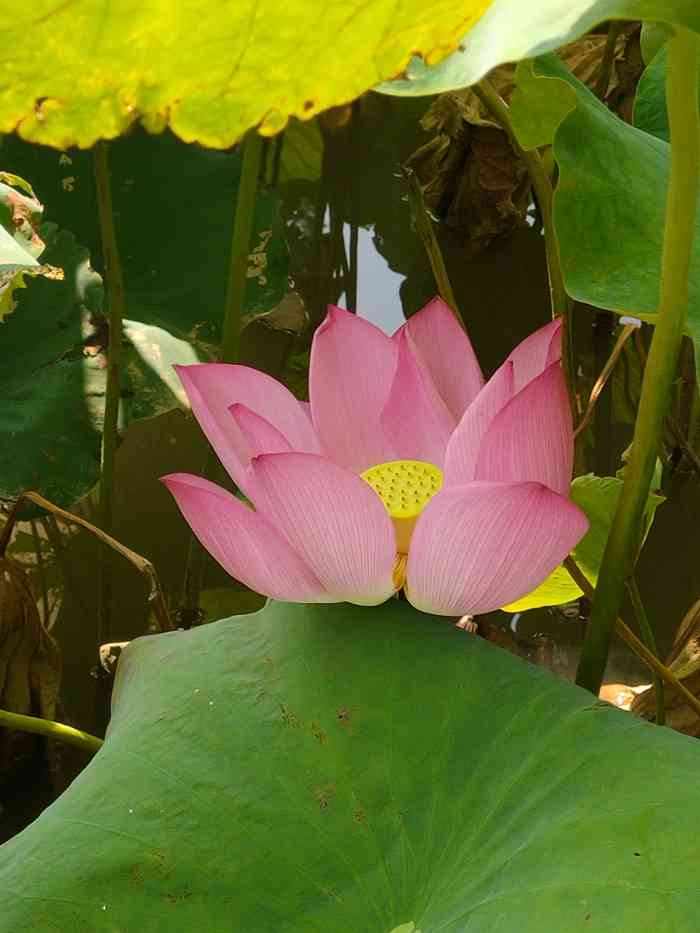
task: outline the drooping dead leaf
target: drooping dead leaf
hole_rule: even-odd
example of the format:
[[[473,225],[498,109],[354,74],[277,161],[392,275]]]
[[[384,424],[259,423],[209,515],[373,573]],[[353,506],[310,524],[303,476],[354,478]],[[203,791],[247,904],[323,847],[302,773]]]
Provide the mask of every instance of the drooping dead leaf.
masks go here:
[[[62,663],[59,647],[43,625],[24,569],[16,559],[0,558],[0,708],[13,712],[66,722],[66,716],[59,699]],[[4,842],[30,822],[63,791],[85,765],[85,754],[75,748],[28,733],[0,728],[0,843]]]
[[[478,247],[511,233],[526,222],[530,184],[525,166],[515,152],[507,136],[471,89],[440,94],[422,119],[423,129],[436,135],[411,156],[407,164],[415,171],[424,190],[426,206],[452,228]],[[617,36],[605,102],[624,119],[630,118],[636,85],[644,66],[639,49],[639,25],[631,24]],[[592,33],[564,47],[557,52],[578,78],[592,88],[597,84],[607,36]],[[515,64],[496,67],[487,78],[507,103],[514,90]]]
[[[59,649],[55,641],[42,625],[33,595],[29,587],[23,570],[11,557],[0,558],[0,707],[11,712],[56,720],[62,666]],[[35,739],[23,734],[0,729],[0,772],[5,770],[13,759],[34,747]]]
[[[423,118],[422,125],[425,130],[436,133],[435,137],[411,156],[407,163],[415,172],[423,188],[427,208],[446,221],[447,225],[478,245],[484,245],[524,224],[529,200],[529,179],[524,165],[516,156],[508,138],[470,89],[440,95]],[[508,98],[513,91],[513,66],[502,66],[491,72],[490,79],[502,97]]]

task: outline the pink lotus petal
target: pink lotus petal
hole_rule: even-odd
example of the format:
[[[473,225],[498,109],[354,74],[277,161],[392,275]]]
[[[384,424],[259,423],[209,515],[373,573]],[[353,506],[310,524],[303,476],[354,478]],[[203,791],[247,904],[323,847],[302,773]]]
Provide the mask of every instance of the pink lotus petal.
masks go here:
[[[280,431],[294,449],[312,452],[319,452],[319,443],[312,426],[299,403],[287,388],[266,374],[243,365],[210,363],[175,367],[188,396],[194,413],[204,432],[226,469],[238,486],[243,488],[245,473],[250,457],[250,449],[228,410],[233,403],[241,403],[267,420]]]
[[[382,502],[368,484],[358,476],[320,456],[293,452],[262,455],[251,462],[251,496],[258,510],[284,535],[336,601],[347,601],[362,605],[376,605],[385,601],[394,591],[392,576],[396,549],[394,528]]]
[[[335,462],[359,474],[371,466],[393,459],[380,423],[380,414],[389,396],[397,359],[397,351],[391,339],[371,323],[342,309],[330,306],[326,318],[314,335],[310,360],[309,385],[313,422],[321,441],[323,453]]]
[[[582,511],[571,502],[539,484],[475,482],[462,486],[445,488],[430,501],[416,523],[408,557],[406,595],[417,609],[435,614],[456,616],[482,614],[508,604],[531,592],[568,554],[586,532],[589,523]]]
[[[474,399],[484,385],[483,376],[471,342],[450,308],[441,298],[437,297],[409,319],[393,336],[395,341],[404,330],[410,335],[414,352],[422,366],[429,374],[439,394],[456,420],[460,419],[467,407]]]
[[[240,403],[236,403],[229,408],[230,414],[248,445],[251,458],[262,453],[274,453],[291,451],[292,447],[282,433],[264,418]]]
[[[496,415],[482,440],[474,478],[480,480],[511,482],[539,482],[566,497],[569,493],[573,464],[573,436],[569,402],[564,378],[560,363],[555,362],[529,383]]]
[[[182,473],[162,477],[162,481],[173,495],[184,517],[201,543],[230,575],[258,593],[280,600],[298,602],[328,602],[332,600],[308,566],[290,544],[265,518],[248,507],[222,488],[202,478]]]
[[[529,382],[541,374],[549,365],[561,359],[562,350],[561,341],[562,319],[557,318],[528,336],[514,349],[507,359],[514,363],[514,393],[518,392]]]
[[[381,416],[381,425],[392,446],[393,452],[391,459],[406,459],[427,461],[442,467],[448,441],[455,427],[456,421],[437,392],[427,372],[423,372],[412,351],[410,332],[402,328],[397,337],[398,360],[394,380],[388,400]]]
[[[446,452],[444,473],[446,485],[459,485],[472,481],[475,477],[476,466],[482,440],[496,416],[512,397],[513,391],[513,364],[507,360],[494,374],[473,402],[467,409],[449,441]]]

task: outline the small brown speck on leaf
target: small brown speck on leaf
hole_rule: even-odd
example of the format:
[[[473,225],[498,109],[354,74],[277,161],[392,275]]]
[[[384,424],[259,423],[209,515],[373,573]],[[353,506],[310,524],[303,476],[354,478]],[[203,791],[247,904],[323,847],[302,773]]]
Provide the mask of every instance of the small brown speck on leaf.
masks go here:
[[[327,733],[318,723],[312,722],[311,727],[312,731],[312,735],[318,740],[321,745],[325,744],[327,737]]]
[[[280,704],[280,708],[282,713],[282,719],[285,724],[295,728],[298,724],[298,720],[294,712],[289,709],[285,704]]]
[[[321,811],[325,811],[336,792],[336,788],[335,784],[331,784],[316,791],[316,797]]]

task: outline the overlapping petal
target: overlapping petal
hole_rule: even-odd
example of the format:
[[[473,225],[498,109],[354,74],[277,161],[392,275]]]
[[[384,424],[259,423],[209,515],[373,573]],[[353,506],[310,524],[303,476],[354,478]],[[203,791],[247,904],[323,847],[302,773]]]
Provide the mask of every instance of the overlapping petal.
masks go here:
[[[567,555],[587,530],[588,522],[582,511],[571,502],[541,484],[475,482],[465,485],[445,488],[433,498],[417,521],[408,558],[406,592],[409,601],[419,610],[442,615],[482,614],[501,607],[532,591]]]
[[[368,484],[358,476],[320,456],[293,452],[263,455],[251,461],[249,489],[257,510],[284,535],[324,587],[338,601],[347,601],[362,605],[374,605],[384,602],[394,591],[393,576],[396,548],[394,528],[382,502]]]
[[[398,359],[393,383],[387,403],[381,415],[381,426],[392,447],[392,456],[388,459],[403,459],[427,461],[442,467],[448,442],[456,424],[456,420],[435,388],[426,371],[422,369],[413,352],[411,334],[402,328],[396,340]]]
[[[255,591],[275,599],[297,602],[324,602],[333,601],[309,567],[281,533],[265,518],[245,505],[224,489],[202,478],[178,472],[161,479],[173,495],[184,517],[201,543],[230,575]]]
[[[555,362],[545,369],[543,373],[531,381],[501,409],[492,421],[481,441],[474,478],[478,480],[513,482],[533,481],[542,483],[562,495],[568,495],[571,481],[573,464],[573,433],[569,402],[564,377],[559,362]]]
[[[561,343],[562,325],[562,318],[557,318],[526,337],[512,352],[506,360],[513,363],[514,371],[514,393],[518,393],[529,382],[540,375],[548,366],[561,359],[562,351]]]
[[[273,425],[263,417],[244,405],[237,403],[230,407],[229,412],[248,445],[251,458],[263,453],[275,453],[292,451],[292,447],[282,433]]]
[[[473,402],[467,409],[452,435],[447,446],[444,471],[446,485],[464,484],[472,481],[475,477],[481,443],[492,422],[513,396],[514,379],[512,362],[507,361],[494,374]]]
[[[325,319],[315,333],[310,356],[309,389],[313,422],[320,439],[323,453],[335,462],[359,474],[372,465],[392,459],[392,452],[381,426],[380,416],[389,396],[397,360],[397,349],[391,339],[371,323],[342,309],[331,306]]]
[[[420,366],[430,378],[439,394],[456,421],[460,419],[469,404],[474,400],[485,382],[475,353],[468,337],[450,308],[441,298],[437,297],[408,320],[394,335],[393,340],[400,340],[404,331],[410,335],[412,349]]]
[[[312,425],[300,404],[286,387],[265,373],[242,365],[213,363],[175,367],[186,391],[195,416],[222,463],[238,486],[244,488],[245,476],[251,453],[248,444],[228,409],[235,403],[242,404],[268,421],[285,437],[293,449],[311,452],[319,452],[319,442]]]

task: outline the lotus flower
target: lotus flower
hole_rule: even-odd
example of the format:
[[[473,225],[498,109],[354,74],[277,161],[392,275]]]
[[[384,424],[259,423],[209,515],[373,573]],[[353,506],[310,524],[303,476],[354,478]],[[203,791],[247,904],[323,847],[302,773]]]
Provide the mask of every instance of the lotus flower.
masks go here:
[[[365,606],[381,604],[400,589],[418,610],[452,616],[483,613],[513,602],[533,590],[561,562],[588,529],[585,515],[568,499],[573,459],[572,425],[560,360],[560,324],[553,321],[524,340],[486,384],[470,342],[445,302],[435,299],[390,337],[364,319],[333,306],[315,334],[311,350],[308,403],[300,402],[274,378],[246,366],[214,363],[177,368],[197,420],[230,475],[254,508],[204,478],[179,473],[163,479],[200,542],[230,575],[261,594],[291,602],[350,602]]]

